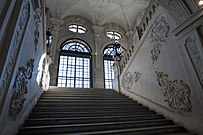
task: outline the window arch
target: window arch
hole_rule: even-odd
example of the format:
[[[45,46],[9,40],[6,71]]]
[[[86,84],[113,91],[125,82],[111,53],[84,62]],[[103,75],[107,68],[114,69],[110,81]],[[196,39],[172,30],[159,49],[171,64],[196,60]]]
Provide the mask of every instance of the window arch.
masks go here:
[[[113,58],[115,54],[115,51],[114,44],[109,44],[111,45],[106,46],[103,51],[104,57],[103,56],[103,61],[104,67],[103,65],[104,71],[104,84],[106,89],[112,89],[113,87],[114,72],[113,70],[114,58]],[[119,53],[124,53],[125,49],[121,46],[120,50],[121,52]]]
[[[89,46],[84,41],[77,39],[71,39],[66,41],[61,45],[60,49],[61,49],[59,56],[58,74],[57,81],[57,86],[62,87],[71,87],[88,88],[92,87],[92,79],[91,74],[92,76],[91,69],[92,62],[91,59],[91,50]]]

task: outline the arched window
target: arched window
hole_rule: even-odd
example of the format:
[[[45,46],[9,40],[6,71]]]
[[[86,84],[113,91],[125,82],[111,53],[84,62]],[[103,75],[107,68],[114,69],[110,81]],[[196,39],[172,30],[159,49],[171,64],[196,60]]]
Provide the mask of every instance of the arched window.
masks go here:
[[[84,42],[80,40],[76,39],[70,39],[72,40],[68,40],[63,43],[60,48],[61,49],[59,58],[58,75],[57,82],[57,86],[62,87],[71,87],[88,88],[92,87],[91,67],[91,51],[88,45]]]
[[[105,47],[103,52],[104,56],[103,58],[104,60],[104,78],[105,88],[108,89],[112,89],[113,87],[114,72],[113,69],[114,60],[113,58],[115,54],[115,49],[113,44],[111,44]],[[120,49],[120,50],[122,54],[125,50],[122,46]]]
[[[85,27],[80,25],[72,24],[73,25],[69,25],[69,31],[76,33],[82,34],[86,33],[86,28]]]
[[[114,40],[118,40],[121,39],[121,34],[117,32],[113,31],[107,31],[106,34],[107,37]]]

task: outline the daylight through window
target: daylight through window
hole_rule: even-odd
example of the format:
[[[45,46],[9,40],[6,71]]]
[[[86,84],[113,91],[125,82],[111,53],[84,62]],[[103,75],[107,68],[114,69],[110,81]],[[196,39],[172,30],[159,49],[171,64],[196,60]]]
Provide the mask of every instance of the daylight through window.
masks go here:
[[[69,25],[69,31],[76,33],[82,34],[86,33],[86,28],[85,27],[80,25],[72,24],[73,25]]]
[[[79,40],[70,40],[66,42],[61,46],[61,49],[59,61],[58,73],[57,86],[62,87],[74,87],[85,88],[89,88],[92,86],[91,75],[91,57],[90,50],[85,43]]]

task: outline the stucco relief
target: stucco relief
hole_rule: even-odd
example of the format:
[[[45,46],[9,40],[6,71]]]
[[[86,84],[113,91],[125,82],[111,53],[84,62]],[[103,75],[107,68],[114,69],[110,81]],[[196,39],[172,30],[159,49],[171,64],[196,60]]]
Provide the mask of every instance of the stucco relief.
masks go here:
[[[129,72],[127,72],[124,74],[122,80],[121,78],[121,83],[124,89],[129,90],[132,88],[134,82],[136,82],[140,79],[141,73],[139,72],[134,72],[134,74],[132,74],[132,73],[128,71]]]
[[[191,91],[188,85],[183,82],[183,80],[171,80],[168,78],[168,74],[161,72],[155,71],[155,72],[157,76],[157,80],[159,84],[159,86],[163,87],[165,90],[164,95],[165,99],[166,97],[165,102],[167,102],[170,108],[178,112],[181,112],[188,113],[192,111],[192,106],[190,98],[191,92]]]
[[[203,53],[202,53],[203,51],[197,43],[195,38],[191,37],[188,37],[185,41],[185,46],[192,61],[195,69],[196,71],[202,86],[203,86]]]
[[[27,67],[22,66],[18,68],[18,72],[17,72],[14,84],[12,88],[12,95],[9,107],[9,116],[11,120],[15,120],[23,108],[23,105],[25,101],[26,100],[25,95],[28,91],[27,84],[28,86],[28,81],[31,79],[34,66],[34,59],[30,59],[27,63]]]
[[[134,81],[136,82],[140,79],[141,75],[141,73],[139,72],[134,72]]]
[[[41,21],[41,8],[37,8],[34,12],[35,28],[36,26],[34,33],[34,37],[35,51],[36,53],[37,47],[39,36],[39,24]]]
[[[161,18],[154,22],[153,26],[150,38],[151,38],[152,45],[153,47],[151,51],[152,59],[154,65],[154,62],[158,59],[161,52],[161,48],[162,44],[164,44],[166,42],[168,35],[170,27],[164,16],[161,17]]]
[[[5,98],[3,97],[6,96],[6,95],[8,88],[13,72],[13,71],[15,67],[16,60],[19,52],[20,46],[21,45],[20,42],[23,34],[25,30],[25,28],[29,18],[29,4],[27,0],[24,0],[23,3],[20,13],[18,21],[17,21],[15,30],[13,35],[14,35],[11,42],[10,47],[8,54],[8,59],[5,64],[5,70],[0,81],[0,112],[1,112],[2,107],[4,103]]]
[[[188,16],[183,7],[180,3],[180,2],[177,1],[179,0],[168,0],[167,4],[167,8],[168,8],[172,15],[175,19],[178,24],[180,24],[184,22],[188,17]]]

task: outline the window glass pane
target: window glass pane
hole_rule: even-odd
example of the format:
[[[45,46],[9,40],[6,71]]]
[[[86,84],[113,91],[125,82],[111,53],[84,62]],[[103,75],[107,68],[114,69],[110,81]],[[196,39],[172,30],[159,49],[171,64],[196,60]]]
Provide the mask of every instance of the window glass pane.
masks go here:
[[[69,28],[69,30],[75,33],[77,32],[77,29],[75,28]]]
[[[117,32],[112,31],[108,31],[107,33],[106,31],[106,36],[110,38],[111,39],[115,39],[116,40],[121,39],[121,34]]]
[[[72,32],[82,34],[86,33],[86,28],[84,26],[78,25],[72,24],[74,25],[69,25],[69,30]]]
[[[85,33],[85,31],[81,29],[78,29],[78,33]]]
[[[112,89],[113,88],[112,84],[114,77],[113,65],[114,61],[112,60],[105,60],[104,58],[104,76],[105,82],[104,80],[105,84],[105,88]]]

